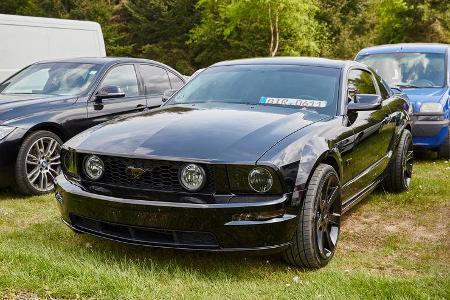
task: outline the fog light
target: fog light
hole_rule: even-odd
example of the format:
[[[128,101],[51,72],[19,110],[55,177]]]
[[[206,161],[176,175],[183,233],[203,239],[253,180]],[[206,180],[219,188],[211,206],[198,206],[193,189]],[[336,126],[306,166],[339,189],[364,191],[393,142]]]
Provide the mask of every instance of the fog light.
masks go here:
[[[84,164],[84,169],[85,173],[90,179],[95,180],[99,179],[103,174],[104,168],[104,164],[103,162],[98,156],[94,155],[90,155],[85,159]]]
[[[261,167],[257,167],[253,169],[249,173],[248,177],[248,181],[250,186],[253,190],[257,192],[262,193],[269,191],[272,187],[273,183],[273,178],[271,174],[266,168]]]
[[[179,179],[183,187],[187,190],[193,192],[198,191],[202,189],[205,183],[206,179],[205,171],[202,167],[195,164],[186,164],[180,169]]]

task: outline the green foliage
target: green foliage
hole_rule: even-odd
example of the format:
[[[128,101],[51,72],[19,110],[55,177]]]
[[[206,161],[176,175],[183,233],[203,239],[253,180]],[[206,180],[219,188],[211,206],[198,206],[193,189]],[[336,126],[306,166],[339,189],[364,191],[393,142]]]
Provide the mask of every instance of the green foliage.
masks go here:
[[[450,1],[435,0],[236,0],[19,0],[0,0],[0,13],[75,19],[96,21],[102,25],[108,56],[129,56],[142,57],[161,61],[186,74],[190,74],[198,68],[207,66],[221,60],[249,57],[277,55],[308,56],[320,56],[351,59],[361,48],[377,44],[404,42],[435,42],[450,43]]]
[[[317,1],[291,0],[281,0],[277,1],[265,0],[247,0],[243,1],[223,0],[199,0],[196,8],[201,11],[201,23],[192,30],[190,43],[196,50],[196,62],[202,65],[207,65],[219,60],[234,58],[275,55],[319,55],[327,39],[326,29],[313,17],[318,10]],[[275,47],[278,40],[279,46]]]
[[[377,9],[378,20],[377,27],[377,37],[376,42],[381,43],[392,43],[422,41],[423,42],[435,42],[450,43],[450,1],[430,0],[380,0]]]

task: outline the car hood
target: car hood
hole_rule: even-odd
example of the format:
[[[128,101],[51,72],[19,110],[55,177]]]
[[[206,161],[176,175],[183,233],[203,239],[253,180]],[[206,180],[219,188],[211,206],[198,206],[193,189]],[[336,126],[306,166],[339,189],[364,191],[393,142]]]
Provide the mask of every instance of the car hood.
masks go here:
[[[170,159],[180,159],[196,161],[227,162],[255,162],[272,146],[290,134],[313,123],[328,117],[315,112],[275,107],[239,105],[226,105],[216,106],[207,104],[192,106],[172,105],[130,117],[117,119],[100,125],[84,132],[70,140],[66,146],[81,152],[95,153],[112,155]]]
[[[63,96],[41,95],[19,94],[0,94],[0,124],[6,121],[41,111],[48,111],[52,109],[54,104],[56,106],[58,102],[63,102],[69,100],[69,101],[75,98],[72,96]]]
[[[408,97],[414,108],[414,112],[418,112],[422,103],[431,102],[439,103],[443,97],[444,94],[448,93],[448,88],[406,88],[402,90]]]

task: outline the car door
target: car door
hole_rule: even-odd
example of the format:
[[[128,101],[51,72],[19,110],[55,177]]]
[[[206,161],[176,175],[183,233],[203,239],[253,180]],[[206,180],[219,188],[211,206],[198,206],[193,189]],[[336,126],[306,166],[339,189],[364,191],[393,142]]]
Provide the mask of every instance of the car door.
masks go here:
[[[347,194],[354,195],[360,192],[367,187],[382,174],[386,167],[392,154],[391,145],[395,129],[395,123],[392,122],[391,112],[387,101],[382,101],[381,107],[373,110],[352,112],[347,113],[350,125],[354,132],[354,148],[351,161],[348,163],[351,168],[353,179],[345,186]],[[379,95],[381,98],[380,90],[372,73],[367,70],[359,69],[351,69],[348,74],[347,89],[348,97],[348,101],[358,101],[358,95]]]
[[[114,66],[107,72],[88,103],[88,118],[91,126],[95,125],[113,118],[120,115],[128,114],[144,110],[146,107],[146,98],[139,82],[134,64],[127,63]],[[120,87],[125,94],[125,96],[121,98],[117,98],[103,99],[99,101],[94,97],[96,93],[105,86],[115,86]]]
[[[164,91],[171,89],[171,85],[167,71],[163,68],[155,65],[147,64],[140,64],[139,67],[142,80],[147,101],[147,105],[149,108],[161,106],[163,102],[162,98]]]

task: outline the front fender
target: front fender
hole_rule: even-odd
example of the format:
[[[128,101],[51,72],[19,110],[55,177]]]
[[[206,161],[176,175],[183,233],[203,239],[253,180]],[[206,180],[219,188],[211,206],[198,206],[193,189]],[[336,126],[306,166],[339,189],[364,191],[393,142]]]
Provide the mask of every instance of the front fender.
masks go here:
[[[306,189],[307,184],[314,170],[320,163],[325,161],[335,167],[340,177],[342,177],[342,160],[339,149],[339,145],[337,135],[338,128],[342,125],[342,121],[337,118],[324,122],[318,122],[306,127],[301,130],[290,135],[275,145],[258,160],[257,164],[271,164],[276,166],[282,174],[289,192]]]

